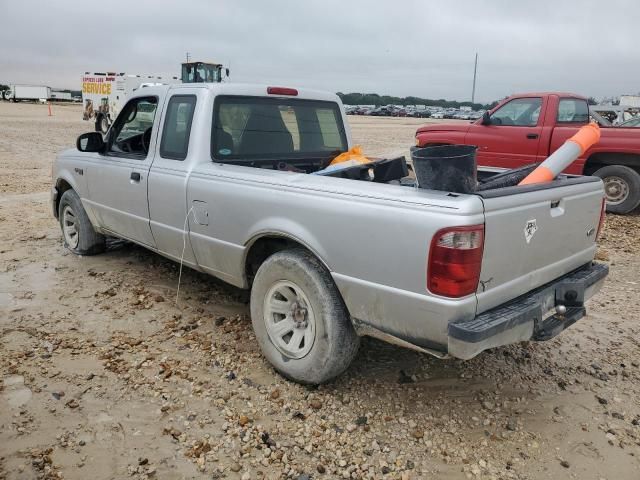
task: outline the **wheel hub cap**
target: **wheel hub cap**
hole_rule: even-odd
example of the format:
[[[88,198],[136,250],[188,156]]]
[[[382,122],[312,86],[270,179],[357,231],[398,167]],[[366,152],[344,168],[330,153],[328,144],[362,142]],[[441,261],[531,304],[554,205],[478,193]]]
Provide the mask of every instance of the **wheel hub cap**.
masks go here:
[[[629,192],[629,188],[627,182],[620,177],[612,176],[603,179],[606,197],[608,204],[617,205],[623,202],[628,198]]]
[[[306,328],[308,323],[307,320],[307,309],[300,304],[298,301],[292,303],[291,312],[291,316],[296,328],[302,328],[302,329]]]
[[[267,292],[264,303],[264,319],[267,333],[273,345],[285,356],[292,359],[300,359],[307,355],[313,346],[316,331],[314,311],[310,308],[310,303],[306,295],[299,286],[290,281],[281,280],[275,283]]]
[[[64,239],[66,243],[69,247],[73,249],[77,248],[79,242],[79,238],[77,220],[75,214],[69,205],[64,207],[62,216],[63,232]]]

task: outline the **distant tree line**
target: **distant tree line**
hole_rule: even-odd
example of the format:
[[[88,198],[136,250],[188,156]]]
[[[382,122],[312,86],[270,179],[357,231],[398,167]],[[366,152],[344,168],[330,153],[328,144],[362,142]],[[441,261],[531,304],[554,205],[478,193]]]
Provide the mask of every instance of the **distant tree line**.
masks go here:
[[[351,105],[374,105],[378,106],[391,104],[396,105],[422,105],[437,106],[447,108],[458,108],[462,106],[466,106],[470,107],[474,110],[486,109],[493,108],[498,102],[496,101],[490,104],[484,104],[468,102],[461,102],[442,99],[429,99],[412,96],[400,97],[384,95],[380,95],[373,93],[346,93],[338,92],[337,94],[341,99],[344,104]]]

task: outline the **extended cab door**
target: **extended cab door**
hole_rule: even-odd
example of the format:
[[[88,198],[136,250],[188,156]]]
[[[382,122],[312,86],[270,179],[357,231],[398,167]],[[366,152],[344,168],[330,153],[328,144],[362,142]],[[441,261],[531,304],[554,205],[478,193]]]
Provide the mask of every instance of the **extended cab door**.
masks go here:
[[[479,165],[492,166],[506,168],[514,168],[536,162],[544,115],[542,97],[528,97],[524,98],[515,98],[504,104],[490,115],[490,124],[484,124],[480,121],[472,124],[465,138],[465,144],[478,146],[477,158]]]
[[[132,98],[124,107],[110,130],[106,142],[107,144],[105,154],[94,157],[87,171],[88,199],[101,227],[122,237],[153,247],[154,242],[149,223],[149,212],[147,198],[147,176],[153,156],[149,151],[157,136],[157,126],[154,122],[158,104],[158,98],[154,96]]]
[[[149,173],[149,204],[151,229],[156,242],[157,249],[164,254],[177,259],[183,258],[184,263],[195,267],[195,261],[187,234],[198,212],[194,212],[187,204],[187,181],[191,166],[198,157],[197,139],[209,139],[210,131],[199,132],[203,125],[210,123],[210,110],[206,116],[201,105],[206,98],[197,94],[205,95],[202,88],[181,88],[169,91],[159,124],[161,129],[154,162]],[[207,149],[204,153],[208,159],[210,154]]]
[[[551,117],[550,123],[553,127],[550,132],[550,137],[548,140],[547,155],[552,153],[565,143],[565,141],[571,137],[583,126],[589,123],[589,109],[587,100],[581,98],[563,97],[557,98],[557,107],[554,106],[553,112],[546,114],[547,118]],[[584,153],[581,158],[573,162],[564,172],[581,175],[585,160]]]

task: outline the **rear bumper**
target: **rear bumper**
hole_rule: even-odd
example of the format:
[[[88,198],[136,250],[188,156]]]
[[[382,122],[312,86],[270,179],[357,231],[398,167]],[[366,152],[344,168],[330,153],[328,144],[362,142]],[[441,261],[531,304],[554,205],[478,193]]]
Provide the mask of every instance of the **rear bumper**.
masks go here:
[[[448,353],[452,356],[463,359],[470,359],[484,350],[521,341],[543,341],[552,338],[583,317],[586,313],[584,303],[600,289],[609,271],[607,264],[590,263],[572,272],[526,294],[514,300],[476,316],[473,320],[450,323],[448,327]],[[563,305],[567,312],[557,313],[556,307]]]

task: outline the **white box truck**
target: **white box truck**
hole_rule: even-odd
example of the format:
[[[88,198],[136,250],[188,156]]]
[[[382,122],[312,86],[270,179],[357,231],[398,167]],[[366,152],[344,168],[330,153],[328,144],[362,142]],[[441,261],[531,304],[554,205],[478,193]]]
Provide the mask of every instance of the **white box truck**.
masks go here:
[[[51,98],[51,90],[48,86],[32,85],[21,85],[18,84],[14,85],[10,85],[10,89],[4,97],[14,102],[21,101],[36,101],[45,102]]]
[[[619,105],[623,107],[630,108],[640,108],[640,95],[621,95]]]
[[[123,73],[101,72],[86,72],[82,77],[82,101],[84,106],[83,119],[89,121],[94,121],[96,130],[105,133],[133,92],[141,88],[158,85],[180,83],[180,79],[175,77],[144,75],[136,75]]]
[[[94,121],[96,131],[106,132],[132,93],[140,88],[165,84],[190,83],[218,83],[229,77],[229,69],[218,63],[194,61],[181,64],[181,77],[169,76],[139,75],[109,72],[103,73],[96,73],[86,72],[82,77],[82,101],[84,106],[83,119]]]

